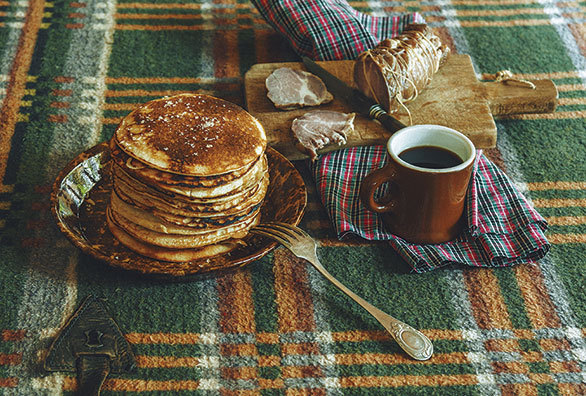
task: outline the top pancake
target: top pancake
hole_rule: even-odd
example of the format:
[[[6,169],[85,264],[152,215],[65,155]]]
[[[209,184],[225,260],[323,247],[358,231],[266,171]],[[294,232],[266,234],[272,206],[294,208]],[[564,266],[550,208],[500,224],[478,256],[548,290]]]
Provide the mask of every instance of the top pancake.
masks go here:
[[[258,159],[266,147],[266,135],[260,123],[242,108],[232,103],[211,96],[195,94],[182,94],[149,102],[136,109],[123,119],[115,134],[115,140],[119,147],[129,155],[159,170],[183,175],[202,176],[213,176],[235,171],[248,165]]]

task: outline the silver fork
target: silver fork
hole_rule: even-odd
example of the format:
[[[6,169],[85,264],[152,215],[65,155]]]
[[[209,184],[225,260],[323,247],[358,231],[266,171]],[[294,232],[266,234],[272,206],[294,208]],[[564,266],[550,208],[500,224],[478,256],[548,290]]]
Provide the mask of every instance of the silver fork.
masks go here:
[[[313,238],[300,228],[286,223],[271,222],[261,224],[252,228],[250,232],[269,237],[279,242],[290,250],[293,254],[310,262],[322,275],[366,310],[387,330],[405,352],[417,360],[427,360],[433,355],[433,346],[429,338],[417,330],[385,313],[354,293],[335,278],[322,266],[317,257],[317,243]]]

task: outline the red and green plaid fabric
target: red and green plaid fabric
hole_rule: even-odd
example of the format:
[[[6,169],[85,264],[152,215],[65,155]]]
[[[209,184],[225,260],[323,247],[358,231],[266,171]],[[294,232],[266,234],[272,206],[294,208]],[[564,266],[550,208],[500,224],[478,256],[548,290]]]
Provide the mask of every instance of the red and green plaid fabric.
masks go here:
[[[314,174],[320,195],[339,237],[343,238],[349,234],[354,234],[369,240],[389,240],[391,245],[411,266],[415,272],[426,272],[450,264],[459,264],[486,267],[501,267],[541,259],[548,251],[550,246],[544,234],[546,222],[514,186],[506,175],[480,152],[474,165],[473,175],[466,199],[466,228],[457,239],[442,244],[428,245],[413,244],[386,231],[378,215],[367,210],[361,203],[359,196],[360,183],[368,173],[383,166],[389,160],[384,146],[357,147],[327,154],[320,157],[314,168]],[[381,188],[380,195],[386,192]]]
[[[548,252],[549,244],[543,233],[546,228],[546,222],[527,202],[504,174],[484,156],[475,167],[474,183],[468,195],[467,208],[468,230],[456,240],[437,245],[414,245],[385,231],[378,217],[364,208],[357,197],[360,182],[368,172],[383,165],[385,157],[383,151],[379,148],[354,148],[322,156],[315,167],[314,171],[320,195],[339,237],[343,238],[349,232],[370,240],[389,239],[391,244],[416,272],[425,272],[449,264],[463,264],[477,266],[505,266],[540,259]],[[340,59],[354,59],[359,53],[376,45],[380,39],[398,35],[409,21],[424,21],[418,14],[381,18],[374,17],[359,13],[342,0],[288,1],[252,0],[258,9],[277,31],[284,35],[299,54],[325,60]]]
[[[253,64],[300,61],[285,38],[268,24],[249,0],[96,0],[66,1],[0,0],[0,319],[0,395],[75,395],[75,373],[46,373],[41,362],[60,328],[89,293],[103,298],[137,357],[137,370],[128,374],[111,374],[104,384],[103,396],[191,395],[320,396],[492,396],[496,395],[569,396],[586,394],[586,294],[583,289],[586,260],[586,144],[586,60],[583,2],[512,0],[349,1],[357,11],[381,17],[419,12],[455,53],[470,55],[480,78],[486,79],[505,68],[528,79],[551,78],[559,89],[559,105],[556,113],[509,116],[495,120],[498,128],[497,147],[483,153],[505,173],[548,221],[549,253],[540,262],[497,268],[461,267],[416,274],[385,241],[338,240],[306,162],[294,163],[307,182],[308,202],[301,226],[319,241],[318,255],[328,271],[361,297],[425,333],[434,343],[434,356],[428,361],[415,361],[402,352],[388,333],[365,311],[323,278],[312,266],[283,247],[237,271],[193,282],[162,283],[117,270],[82,253],[60,233],[50,213],[50,188],[60,170],[79,153],[110,138],[120,120],[142,102],[187,91],[207,93],[245,106],[243,77]]]
[[[353,8],[344,0],[251,0],[263,16],[271,25],[277,31],[289,39],[290,43],[297,53],[318,60],[331,60],[354,59],[362,52],[375,46],[381,39],[398,34],[408,23],[422,21],[421,15],[415,13],[396,16],[376,17],[359,12]]]

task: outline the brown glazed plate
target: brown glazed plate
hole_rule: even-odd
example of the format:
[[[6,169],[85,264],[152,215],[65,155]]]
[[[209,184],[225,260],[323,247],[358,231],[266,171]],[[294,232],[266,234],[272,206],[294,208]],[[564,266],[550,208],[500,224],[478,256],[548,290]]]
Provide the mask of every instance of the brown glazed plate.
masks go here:
[[[114,267],[142,274],[170,280],[190,280],[240,267],[264,256],[276,247],[277,243],[264,237],[249,234],[244,240],[245,244],[226,254],[204,259],[180,263],[160,261],[142,256],[130,250],[120,243],[110,232],[106,223],[106,210],[112,185],[110,170],[111,164],[108,146],[106,141],[80,154],[63,169],[54,183],[51,196],[51,210],[59,228],[70,241],[85,253]],[[275,150],[269,147],[266,151],[269,167],[269,187],[261,211],[261,222],[277,221],[297,225],[301,220],[307,201],[306,189],[301,175],[289,161]]]

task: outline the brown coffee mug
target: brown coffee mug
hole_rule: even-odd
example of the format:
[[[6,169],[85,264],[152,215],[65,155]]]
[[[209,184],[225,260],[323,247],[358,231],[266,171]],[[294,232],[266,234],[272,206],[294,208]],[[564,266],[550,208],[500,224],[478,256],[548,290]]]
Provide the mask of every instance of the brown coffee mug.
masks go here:
[[[443,126],[433,125],[417,125],[404,128],[392,135],[386,144],[389,161],[385,166],[368,174],[360,185],[360,198],[364,205],[370,210],[381,214],[383,222],[388,231],[410,242],[422,244],[433,244],[449,241],[458,236],[462,229],[462,220],[466,194],[470,179],[476,152],[474,145],[467,137],[455,130]],[[375,191],[385,183],[389,183],[387,193],[381,198],[375,201]]]

